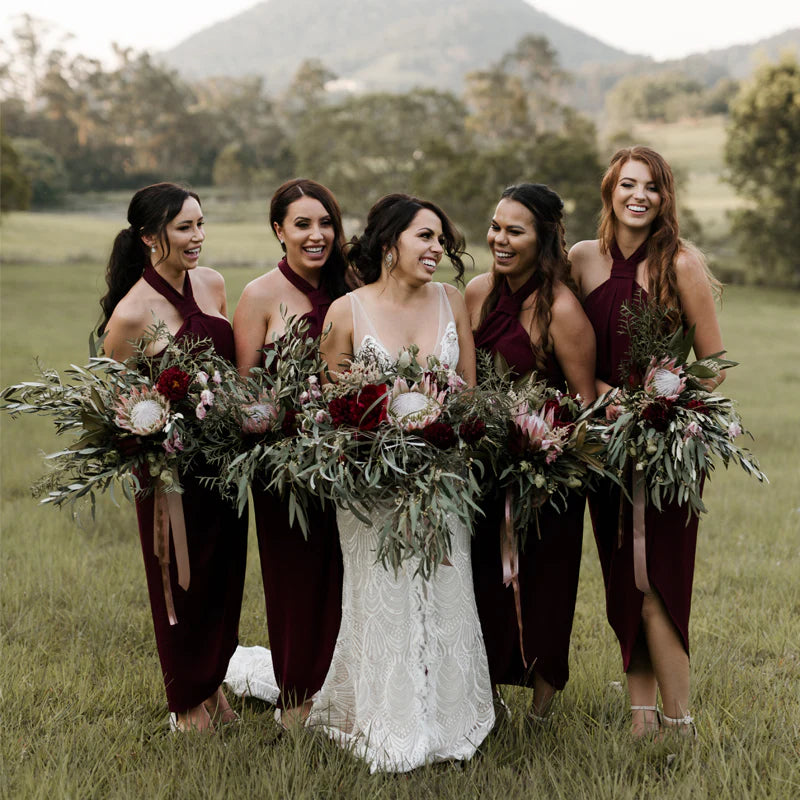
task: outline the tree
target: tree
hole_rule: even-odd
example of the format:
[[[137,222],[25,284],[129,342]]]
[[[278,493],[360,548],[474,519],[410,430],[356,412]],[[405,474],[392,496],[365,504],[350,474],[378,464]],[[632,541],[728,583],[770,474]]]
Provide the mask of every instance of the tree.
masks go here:
[[[786,55],[777,63],[761,65],[750,82],[744,84],[732,104],[731,119],[725,149],[725,158],[729,171],[727,180],[747,203],[747,208],[734,212],[732,230],[756,277],[800,286],[800,227],[797,222],[800,205],[800,65],[794,56]]]
[[[5,212],[11,210],[24,210],[30,208],[31,196],[31,185],[28,177],[23,170],[20,158],[9,137],[2,133],[0,137],[0,211]]]
[[[30,182],[31,190],[31,202],[34,207],[44,207],[56,205],[62,200],[68,185],[67,173],[60,157],[41,142],[35,139],[17,139],[12,141],[12,145],[19,155],[19,163],[21,171],[25,174]]]

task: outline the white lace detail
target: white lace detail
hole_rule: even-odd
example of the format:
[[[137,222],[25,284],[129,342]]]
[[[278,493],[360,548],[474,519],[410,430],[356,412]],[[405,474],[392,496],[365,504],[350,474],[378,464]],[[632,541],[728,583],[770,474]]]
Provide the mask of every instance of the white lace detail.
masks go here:
[[[273,704],[277,702],[280,692],[275,676],[270,650],[258,646],[246,647],[238,646],[230,660],[224,682],[233,694],[241,697],[252,696]]]
[[[392,358],[385,347],[373,335],[367,334],[363,338],[355,353],[357,357],[370,361],[378,365],[382,370],[386,371],[390,369],[393,362]]]
[[[470,758],[494,724],[494,711],[485,650],[474,598],[468,530],[454,520],[450,521],[452,540],[451,566],[442,565],[428,582],[412,575],[417,563],[410,561],[396,574],[375,563],[378,529],[363,523],[348,510],[337,513],[344,563],[342,622],[330,669],[321,690],[316,695],[308,724],[321,726],[335,740],[369,763],[371,771],[406,771],[434,761]]]
[[[457,368],[460,354],[457,330],[455,322],[451,321],[446,326],[444,335],[439,343],[440,361],[444,364],[455,370]]]

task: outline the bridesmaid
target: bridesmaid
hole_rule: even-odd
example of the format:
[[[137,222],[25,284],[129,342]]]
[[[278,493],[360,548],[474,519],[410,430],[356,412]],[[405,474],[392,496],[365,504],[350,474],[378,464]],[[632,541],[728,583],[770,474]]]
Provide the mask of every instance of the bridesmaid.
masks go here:
[[[211,731],[216,724],[237,720],[220,687],[236,644],[245,573],[247,516],[239,517],[234,508],[202,486],[193,473],[181,475],[191,577],[187,590],[179,586],[174,556],[170,559],[169,574],[177,624],[169,622],[160,562],[153,551],[154,494],[136,497],[136,508],[154,627],[173,729]],[[130,203],[127,218],[130,225],[116,236],[106,275],[108,291],[100,302],[105,316],[98,333],[107,333],[103,344],[106,355],[125,362],[135,354],[133,343],[142,339],[154,322],[163,322],[171,334],[190,343],[193,338],[210,338],[219,354],[233,362],[235,355],[233,335],[228,321],[224,280],[217,271],[197,265],[205,236],[203,217],[198,195],[171,183],[159,183],[137,191]],[[156,357],[162,343],[148,343],[146,355]]]
[[[477,348],[502,356],[519,377],[535,371],[553,387],[579,394],[585,404],[595,400],[594,375],[595,345],[591,326],[570,286],[562,217],[563,203],[557,194],[544,185],[524,183],[508,187],[501,195],[486,238],[493,257],[492,269],[469,282],[465,294]],[[539,508],[539,536],[535,526],[527,534],[524,550],[519,555],[519,585],[521,616],[518,621],[513,588],[504,586],[499,534],[503,523],[505,498],[496,494],[487,502],[473,538],[472,553],[476,597],[486,645],[492,683],[525,686],[533,689],[532,718],[543,721],[556,690],[562,690],[568,679],[568,652],[579,576],[585,496],[571,492],[567,509],[559,514],[549,503]]]
[[[276,679],[281,692],[276,716],[284,726],[304,720],[310,709],[312,695],[321,687],[329,666],[339,628],[341,612],[342,565],[334,510],[309,509],[309,532],[306,540],[298,524],[289,525],[288,505],[279,495],[253,486],[252,492],[266,606],[269,640]],[[317,337],[322,333],[324,317],[332,301],[347,292],[345,261],[342,252],[344,238],[341,214],[337,201],[327,188],[308,179],[293,179],[280,186],[270,202],[270,224],[285,254],[276,268],[247,284],[233,316],[237,362],[240,373],[247,376],[252,368],[263,363],[263,351],[286,333],[281,308],[290,316],[301,317],[309,322],[308,336]]]
[[[621,149],[613,157],[601,184],[602,210],[597,240],[578,242],[570,252],[572,272],[597,337],[597,391],[602,394],[621,384],[620,366],[630,342],[619,330],[620,306],[625,301],[645,301],[649,296],[671,310],[676,326],[695,327],[694,350],[698,359],[724,350],[713,298],[719,287],[697,249],[679,237],[674,181],[670,167],[661,155],[644,146]],[[632,708],[632,733],[637,737],[658,729],[657,694],[661,694],[664,724],[686,734],[695,733],[689,710],[689,653],[688,630],[698,519],[673,502],[660,512],[650,506],[645,514],[647,591],[641,591],[635,584],[632,541],[632,507],[624,503],[623,536],[619,546],[620,492],[609,485],[588,498],[606,589],[607,617],[619,640]],[[711,389],[725,377],[721,376],[708,384]]]

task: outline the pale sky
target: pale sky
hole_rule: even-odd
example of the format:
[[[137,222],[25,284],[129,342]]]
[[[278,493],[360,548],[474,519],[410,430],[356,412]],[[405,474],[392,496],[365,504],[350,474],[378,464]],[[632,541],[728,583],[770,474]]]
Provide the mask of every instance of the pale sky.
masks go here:
[[[662,60],[737,44],[747,44],[800,25],[800,3],[795,0],[758,0],[742,3],[716,0],[670,0],[657,4],[635,4],[628,0],[528,0],[534,7],[607,43],[630,52],[647,55]],[[130,3],[99,3],[93,0],[4,0],[0,18],[0,38],[8,40],[14,16],[25,12],[56,24],[58,31],[73,33],[76,37],[69,50],[105,60],[111,58],[110,41],[139,50],[159,51],[177,44],[192,34],[214,23],[231,17],[256,4],[256,0],[196,0],[186,3],[157,0],[136,0]]]

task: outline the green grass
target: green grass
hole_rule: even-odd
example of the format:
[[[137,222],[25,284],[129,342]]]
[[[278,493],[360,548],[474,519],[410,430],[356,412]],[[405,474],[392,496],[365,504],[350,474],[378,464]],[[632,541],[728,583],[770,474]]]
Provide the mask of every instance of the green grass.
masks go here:
[[[37,506],[27,489],[43,468],[40,454],[60,446],[45,419],[0,417],[0,485],[2,490],[0,713],[0,797],[7,798],[426,798],[582,798],[624,800],[639,798],[786,798],[800,795],[800,528],[797,342],[800,337],[797,294],[732,286],[725,294],[720,318],[729,355],[740,362],[723,386],[738,402],[770,484],[760,485],[740,472],[716,472],[705,494],[710,511],[700,526],[692,623],[692,708],[701,729],[697,745],[672,746],[630,742],[618,647],[604,617],[600,572],[590,533],[586,534],[571,659],[572,678],[558,701],[556,721],[550,729],[531,729],[521,719],[530,699],[522,689],[506,692],[515,719],[486,740],[479,757],[466,764],[431,766],[405,776],[373,775],[330,742],[307,732],[280,736],[268,706],[256,701],[235,701],[244,724],[215,737],[174,737],[165,729],[166,705],[155,647],[133,509],[104,497],[94,522],[86,511],[77,522],[66,512]],[[84,361],[102,287],[103,256],[81,261],[80,251],[101,253],[118,223],[91,221],[72,214],[74,240],[57,217],[15,215],[3,222],[3,239],[19,225],[31,233],[25,264],[8,260],[6,248],[0,276],[0,385],[31,378],[36,354],[50,368]],[[267,227],[209,225],[208,248],[226,278],[231,312],[245,283],[260,272],[259,262],[274,263],[277,253]],[[240,633],[243,644],[266,644],[266,627],[257,551],[252,535]],[[249,266],[228,267],[237,242],[257,255]],[[50,257],[61,249],[75,258]]]

